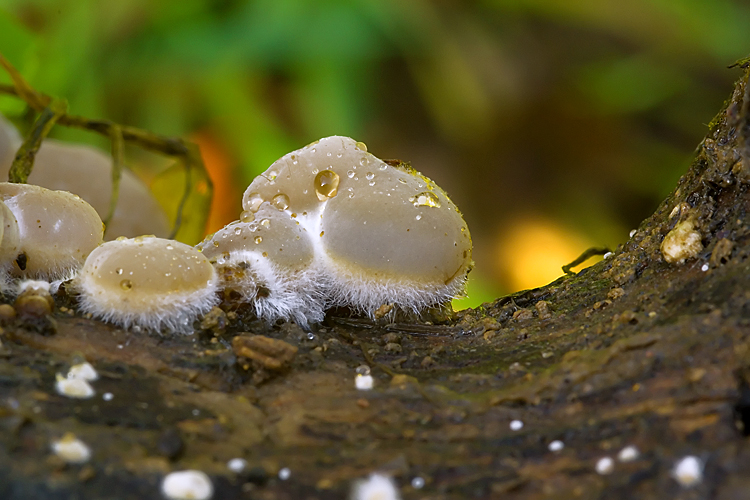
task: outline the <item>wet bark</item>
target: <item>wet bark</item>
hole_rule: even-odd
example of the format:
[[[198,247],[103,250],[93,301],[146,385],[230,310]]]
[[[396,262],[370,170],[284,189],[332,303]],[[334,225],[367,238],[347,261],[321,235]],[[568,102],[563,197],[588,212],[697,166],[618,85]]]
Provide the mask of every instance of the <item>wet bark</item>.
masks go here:
[[[41,498],[156,498],[163,475],[172,470],[201,469],[211,476],[218,498],[298,499],[346,498],[353,481],[377,470],[393,475],[405,498],[745,498],[750,488],[750,279],[750,194],[750,102],[746,68],[725,108],[717,115],[691,166],[672,193],[609,258],[573,276],[463,312],[443,324],[377,325],[331,315],[312,335],[289,323],[272,327],[217,318],[194,336],[164,337],[120,330],[66,311],[63,298],[50,322],[17,319],[5,325],[0,358],[0,498],[24,499]],[[77,400],[62,396],[54,391],[55,376],[83,357],[99,371],[94,398]],[[70,431],[90,446],[94,456],[84,465],[67,464],[50,452],[50,442]],[[679,224],[700,236],[683,263],[666,261],[661,246],[664,239]],[[693,454],[704,464],[703,479],[691,487],[681,486],[672,475],[675,462]],[[598,474],[595,464],[631,444],[641,452],[633,462],[615,461],[611,474]],[[359,366],[369,365],[376,384],[371,392],[354,389]],[[231,473],[225,463],[235,457],[246,458],[249,467],[242,473]],[[547,447],[555,439],[565,443],[556,453]],[[411,485],[415,476],[425,480],[422,489]],[[520,431],[509,428],[514,419],[524,422]],[[277,476],[283,467],[292,473],[285,481]]]

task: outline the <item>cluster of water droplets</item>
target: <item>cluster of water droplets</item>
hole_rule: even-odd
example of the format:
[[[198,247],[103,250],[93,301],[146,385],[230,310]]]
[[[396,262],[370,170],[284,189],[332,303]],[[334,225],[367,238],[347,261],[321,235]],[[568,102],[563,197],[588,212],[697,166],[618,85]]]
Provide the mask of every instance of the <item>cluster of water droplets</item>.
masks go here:
[[[237,291],[241,301],[252,303],[258,315],[271,321],[281,318],[303,321],[319,321],[327,307],[348,306],[371,315],[382,305],[391,304],[415,311],[448,300],[462,291],[466,275],[471,266],[471,240],[462,216],[441,188],[403,162],[385,162],[368,153],[365,145],[348,138],[335,136],[323,139],[282,157],[250,184],[243,197],[243,210],[238,219],[196,246],[216,267],[224,288]]]

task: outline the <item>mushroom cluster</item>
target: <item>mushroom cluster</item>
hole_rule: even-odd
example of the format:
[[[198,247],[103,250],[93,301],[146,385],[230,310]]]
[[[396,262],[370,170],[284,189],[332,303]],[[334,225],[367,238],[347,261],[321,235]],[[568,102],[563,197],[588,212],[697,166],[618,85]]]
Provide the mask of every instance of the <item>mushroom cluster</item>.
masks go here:
[[[300,323],[321,321],[326,308],[347,307],[373,317],[385,306],[391,310],[420,311],[446,302],[463,292],[467,274],[471,268],[471,237],[462,215],[444,191],[432,181],[403,162],[386,162],[368,153],[365,145],[346,137],[335,136],[322,139],[280,158],[250,184],[243,196],[243,211],[239,219],[204,240],[198,247],[217,268],[221,288],[234,292],[229,296],[252,305],[259,317],[269,320],[292,319]]]
[[[45,138],[35,158],[33,170],[28,179],[29,183],[49,189],[67,191],[77,194],[92,206],[102,219],[109,213],[112,192],[112,158],[96,148],[81,144],[72,144]],[[107,240],[122,236],[134,237],[144,234],[167,236],[170,231],[170,225],[166,215],[145,184],[130,169],[124,168],[121,173],[117,206],[107,226]],[[16,151],[23,141],[15,127],[0,115],[0,178],[7,178]]]
[[[328,137],[281,157],[251,183],[243,195],[241,216],[194,247],[154,236],[122,237],[102,244],[102,222],[93,207],[75,195],[31,185],[0,183],[0,268],[9,276],[50,280],[70,279],[67,289],[77,293],[81,311],[120,326],[191,333],[194,321],[222,302],[229,307],[246,306],[263,321],[292,320],[302,325],[322,320],[327,309],[342,306],[372,317],[399,310],[418,313],[429,307],[443,304],[464,291],[466,277],[472,265],[470,233],[460,213],[442,189],[404,162],[385,162],[368,153],[364,145],[347,137]]]

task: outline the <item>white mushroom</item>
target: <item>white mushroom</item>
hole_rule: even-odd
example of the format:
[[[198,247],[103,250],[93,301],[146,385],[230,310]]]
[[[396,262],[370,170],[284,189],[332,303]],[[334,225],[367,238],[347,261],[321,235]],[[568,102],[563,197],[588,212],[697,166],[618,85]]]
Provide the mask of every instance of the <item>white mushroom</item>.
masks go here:
[[[82,265],[86,257],[102,241],[103,224],[95,210],[81,198],[68,192],[50,190],[34,185],[8,183],[0,183],[0,199],[10,214],[0,205],[0,211],[3,221],[3,238],[0,244],[0,259],[13,276],[40,278],[50,280],[63,278]],[[10,216],[15,219],[15,228]]]
[[[192,323],[199,316],[207,312],[218,303],[216,272],[204,255],[192,247],[178,242],[149,236],[130,239],[123,238],[102,244],[90,254],[78,276],[72,281],[72,289],[79,293],[80,309],[96,317],[127,328],[135,326],[157,331],[163,329],[184,333],[192,333]]]
[[[297,323],[320,322],[323,318],[323,300],[320,295],[315,272],[311,267],[314,257],[314,249],[305,230],[286,214],[266,202],[258,210],[251,222],[235,221],[209,237],[197,246],[216,268],[226,300],[250,304],[257,316],[271,322],[280,319],[294,319]]]
[[[462,216],[445,192],[429,179],[405,164],[388,164],[368,153],[364,145],[349,138],[335,136],[323,139],[284,156],[251,183],[243,197],[243,218],[257,218],[257,211],[268,204],[275,207],[299,224],[313,245],[318,284],[326,300],[326,307],[348,306],[372,316],[385,303],[416,312],[447,301],[463,292],[467,274],[472,266],[470,234]]]
[[[72,144],[45,138],[36,156],[33,169],[28,179],[29,183],[50,189],[68,191],[78,195],[93,206],[102,219],[109,214],[112,189],[112,158],[100,150],[90,146],[79,144]],[[143,234],[168,235],[170,231],[170,224],[164,212],[143,182],[131,170],[123,169],[120,184],[119,197],[115,212],[107,228],[107,239],[113,239],[119,236],[133,237]],[[0,179],[6,179],[14,156],[22,141],[16,129],[0,115]]]

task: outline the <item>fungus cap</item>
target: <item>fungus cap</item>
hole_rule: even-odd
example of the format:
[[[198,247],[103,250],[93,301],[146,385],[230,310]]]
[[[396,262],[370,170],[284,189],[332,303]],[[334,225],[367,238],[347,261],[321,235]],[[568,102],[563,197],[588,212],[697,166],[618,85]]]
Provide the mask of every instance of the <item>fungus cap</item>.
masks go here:
[[[314,256],[314,249],[305,229],[287,214],[273,207],[266,201],[255,214],[254,220],[248,222],[234,221],[212,235],[196,246],[210,261],[222,264],[222,258],[226,259],[227,255],[240,251],[254,252],[291,272],[298,272],[309,266]]]
[[[84,144],[72,144],[45,138],[36,156],[33,169],[27,182],[50,189],[68,191],[78,195],[94,207],[102,219],[109,213],[112,190],[112,157],[98,149]],[[133,172],[126,168],[121,171],[118,205],[107,227],[107,239],[113,239],[118,236],[134,237],[143,234],[167,235],[170,231],[170,225],[166,215],[146,186]],[[0,115],[0,177],[7,178],[16,151],[22,143],[21,137],[13,125]]]
[[[225,298],[232,301],[251,304],[256,316],[270,322],[280,319],[293,319],[300,324],[319,321],[323,319],[323,302],[318,293],[318,288],[314,280],[315,270],[310,268],[314,258],[314,248],[304,229],[288,214],[273,207],[267,202],[257,210],[255,219],[250,222],[234,221],[207,238],[197,246],[218,271],[219,285],[224,291]]]
[[[385,162],[368,153],[365,145],[346,137],[334,136],[322,139],[284,156],[251,183],[243,197],[244,214],[253,214],[269,203],[297,219],[313,245],[316,258],[314,266],[319,273],[322,292],[329,306],[350,306],[372,315],[384,303],[415,311],[447,301],[463,292],[466,276],[472,266],[470,234],[461,214],[445,192],[433,182],[403,162]]]
[[[95,210],[81,198],[68,192],[49,190],[35,185],[8,183],[0,183],[0,199],[11,211],[17,223],[19,240],[18,257],[10,272],[18,276],[57,279],[62,277],[82,264],[89,253],[101,243],[103,234],[103,224]]]
[[[185,244],[161,238],[145,236],[132,239],[123,238],[102,244],[89,255],[82,269],[73,282],[73,287],[79,294],[81,309],[99,318],[127,328],[135,325],[152,330],[167,329],[183,333],[192,332],[192,323],[198,316],[207,312],[218,303],[216,274],[213,267],[199,251]]]
[[[266,171],[255,178],[244,193],[242,202],[244,211],[255,212],[263,201],[271,202],[279,195],[285,196],[290,211],[297,213],[316,211],[320,208],[321,197],[325,199],[327,194],[334,194],[342,176],[351,168],[352,154],[348,149],[353,148],[364,154],[360,148],[365,146],[346,137],[332,136],[312,143],[298,150],[289,153],[273,163]],[[325,171],[334,171],[338,177],[326,176]]]
[[[18,224],[14,215],[5,203],[0,201],[0,266],[4,263],[10,262],[16,258],[19,252],[20,240]]]

